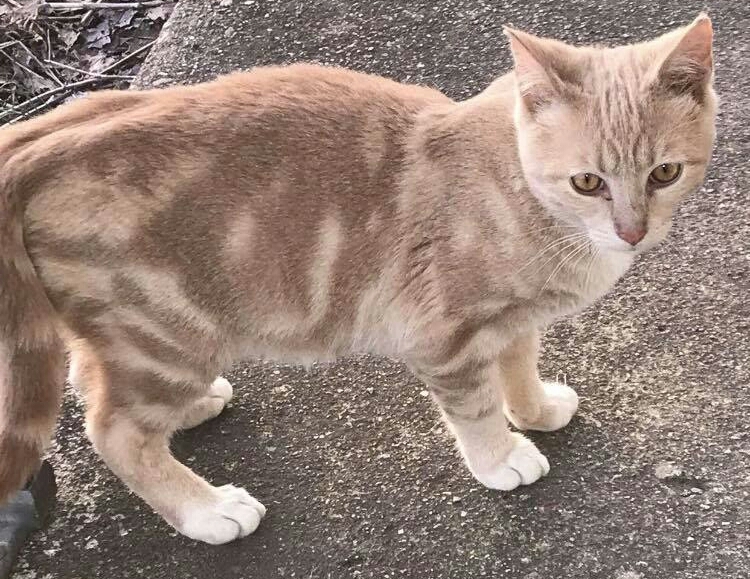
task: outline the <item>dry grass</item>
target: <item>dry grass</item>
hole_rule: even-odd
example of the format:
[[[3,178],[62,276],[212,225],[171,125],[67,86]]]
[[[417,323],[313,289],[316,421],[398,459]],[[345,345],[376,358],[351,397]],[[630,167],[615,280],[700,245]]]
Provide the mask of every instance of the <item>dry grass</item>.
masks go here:
[[[60,2],[5,0],[5,5],[0,8],[0,124],[16,122],[30,117],[89,90],[107,87],[125,88],[135,75],[175,3],[162,0],[152,0],[137,2],[104,0]]]

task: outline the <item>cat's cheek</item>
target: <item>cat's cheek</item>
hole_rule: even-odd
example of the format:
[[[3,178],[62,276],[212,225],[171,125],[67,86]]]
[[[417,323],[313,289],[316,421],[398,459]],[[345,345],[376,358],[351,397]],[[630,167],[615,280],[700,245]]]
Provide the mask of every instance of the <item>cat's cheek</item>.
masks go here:
[[[642,244],[644,247],[639,249],[643,251],[650,249],[661,243],[667,238],[672,227],[673,219],[673,214],[678,202],[681,197],[678,193],[665,191],[663,195],[656,199],[651,205],[649,209],[649,222],[648,233]]]
[[[615,231],[613,217],[608,209],[601,209],[597,212],[591,212],[581,218],[589,236],[596,246],[604,250],[617,251],[627,251],[631,248],[618,237]]]
[[[534,196],[547,210],[552,216],[566,224],[587,229],[592,229],[588,222],[591,220],[592,204],[596,200],[580,198],[570,191],[567,183],[547,182],[527,176],[527,180],[529,184],[529,189]],[[602,218],[606,218],[606,214],[603,214]]]

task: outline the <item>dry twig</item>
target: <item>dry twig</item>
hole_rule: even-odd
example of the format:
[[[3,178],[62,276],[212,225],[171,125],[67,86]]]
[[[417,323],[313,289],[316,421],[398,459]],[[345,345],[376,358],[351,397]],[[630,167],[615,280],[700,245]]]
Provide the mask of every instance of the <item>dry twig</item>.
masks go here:
[[[41,105],[23,113],[19,114],[19,116],[14,119],[9,120],[7,124],[12,124],[20,121],[30,117],[35,113],[44,109],[48,107],[53,106],[58,103],[65,99],[69,95],[65,94],[64,95],[52,96],[44,103]]]
[[[82,16],[81,21],[81,26],[86,27],[90,23],[94,16],[96,10],[90,9]],[[92,0],[98,4],[102,2],[102,0]]]
[[[102,70],[100,74],[105,75],[120,67],[123,64],[134,57],[150,49],[156,42],[156,39],[139,48],[130,53],[118,61],[107,67]]]
[[[30,57],[46,74],[60,86],[64,84],[54,73],[53,71],[43,64],[27,46],[23,42],[19,40],[18,43],[27,53]]]
[[[58,68],[62,68],[68,70],[91,77],[104,78],[114,78],[119,79],[124,77],[117,75],[109,75],[88,71],[69,65],[50,59],[44,61],[50,65]]]
[[[91,1],[75,2],[44,2],[39,5],[39,9],[58,10],[75,10],[122,9],[134,9],[151,8],[161,6],[165,4],[171,3],[164,0],[144,0],[146,1],[128,2],[97,2]]]
[[[98,77],[84,80],[51,89],[27,100],[19,105],[6,108],[0,115],[0,121],[11,114],[19,114],[19,117],[8,122],[14,122],[30,116],[36,112],[63,100],[77,90],[88,88],[97,84],[121,80],[132,80],[133,76],[124,76],[108,75],[110,76]],[[30,110],[24,110],[30,106],[45,100],[48,99],[45,103]]]
[[[4,50],[0,48],[0,54],[2,55],[11,62],[27,73],[43,81],[48,81],[48,79],[31,69],[27,67],[22,63],[17,60],[10,55]]]

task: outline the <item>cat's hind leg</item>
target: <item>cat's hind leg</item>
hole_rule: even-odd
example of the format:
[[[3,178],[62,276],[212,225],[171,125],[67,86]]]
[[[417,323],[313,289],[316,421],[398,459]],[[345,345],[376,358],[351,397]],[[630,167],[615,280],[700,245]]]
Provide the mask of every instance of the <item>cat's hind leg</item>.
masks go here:
[[[209,387],[207,393],[193,402],[186,411],[180,426],[181,429],[190,429],[216,417],[220,414],[231,399],[233,392],[233,388],[229,381],[220,376],[215,379]]]
[[[149,370],[126,368],[118,364],[102,364],[98,383],[86,385],[90,406],[87,415],[87,431],[97,451],[116,475],[178,531],[186,536],[212,544],[223,544],[254,532],[266,512],[264,506],[242,489],[230,485],[214,487],[175,459],[169,449],[169,437],[177,430],[219,411],[219,401],[213,407],[205,400],[214,396],[221,399],[222,409],[228,394],[225,383],[215,381],[209,386],[206,380],[189,380],[184,374],[179,380],[165,378],[165,373],[156,373],[153,365]]]

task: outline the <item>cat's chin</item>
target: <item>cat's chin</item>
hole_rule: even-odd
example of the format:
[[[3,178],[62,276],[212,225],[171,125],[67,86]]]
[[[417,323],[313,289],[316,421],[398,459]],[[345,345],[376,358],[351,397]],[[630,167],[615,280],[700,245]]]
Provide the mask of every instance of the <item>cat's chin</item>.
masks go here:
[[[617,240],[603,239],[595,235],[590,235],[591,242],[596,249],[601,252],[607,254],[611,253],[616,254],[634,256],[639,252],[639,246],[633,246],[624,242],[618,242]]]
[[[609,246],[606,250],[618,254],[622,254],[628,256],[633,256],[637,255],[643,251],[640,247],[636,246],[636,247],[631,246],[623,247],[617,247]]]

